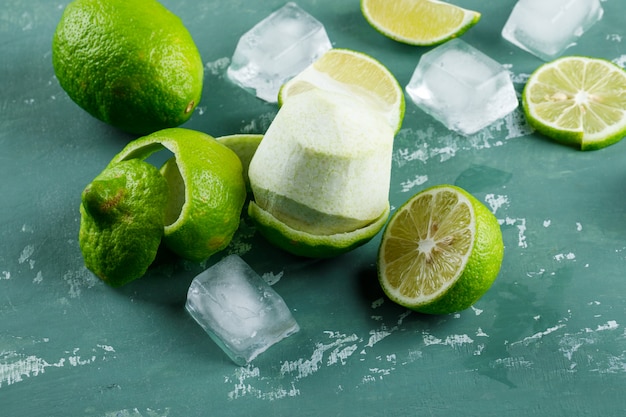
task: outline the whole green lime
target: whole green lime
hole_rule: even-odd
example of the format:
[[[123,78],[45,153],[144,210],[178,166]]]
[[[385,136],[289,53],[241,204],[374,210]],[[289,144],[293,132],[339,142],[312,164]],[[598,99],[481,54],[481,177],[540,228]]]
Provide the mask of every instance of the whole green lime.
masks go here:
[[[96,118],[133,134],[147,134],[164,128],[177,126],[188,120],[200,100],[203,82],[203,64],[195,43],[180,19],[154,0],[75,0],[67,6],[53,36],[52,47],[52,60],[55,73],[62,87],[73,101]]]
[[[79,236],[79,243],[87,268],[111,286],[121,286],[142,276],[155,258],[163,235],[168,192],[168,183],[154,166],[138,159],[131,159],[108,167],[93,180],[83,191],[80,208],[81,218]]]

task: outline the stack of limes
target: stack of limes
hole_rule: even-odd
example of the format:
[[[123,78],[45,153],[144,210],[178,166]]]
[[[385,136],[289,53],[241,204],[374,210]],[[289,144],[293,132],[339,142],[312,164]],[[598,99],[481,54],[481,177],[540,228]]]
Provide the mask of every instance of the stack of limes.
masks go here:
[[[264,136],[250,163],[249,176],[254,199],[247,210],[263,235],[282,248],[295,254],[310,257],[329,257],[345,252],[370,240],[383,226],[389,214],[388,197],[394,134],[401,126],[405,105],[403,93],[396,79],[381,63],[368,55],[345,49],[331,49],[318,60],[283,86],[279,94],[280,110]]]

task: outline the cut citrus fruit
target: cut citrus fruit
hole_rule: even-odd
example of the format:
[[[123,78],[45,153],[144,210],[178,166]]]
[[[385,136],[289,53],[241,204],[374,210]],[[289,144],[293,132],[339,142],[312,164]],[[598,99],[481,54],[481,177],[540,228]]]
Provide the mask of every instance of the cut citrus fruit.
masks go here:
[[[617,142],[626,135],[626,71],[611,62],[601,59],[584,57],[570,56],[557,59],[541,66],[530,76],[522,94],[523,109],[530,125],[539,132],[559,142],[578,147],[582,150],[590,150],[602,148]]]
[[[291,97],[312,89],[319,89],[347,94],[362,101],[374,109],[384,114],[395,133],[401,128],[405,110],[405,101],[403,91],[395,77],[385,66],[375,59],[365,54],[351,50],[335,48],[328,51],[312,64],[282,86],[279,92],[278,102],[280,106]]]
[[[412,45],[425,46],[439,44],[461,35],[478,22],[481,16],[479,12],[462,8],[445,2],[434,0],[361,0],[361,11],[370,25],[382,34],[396,41]]]
[[[239,158],[242,164],[244,181],[248,190],[250,189],[249,184],[248,169],[251,161],[263,137],[263,134],[234,134],[216,138],[216,140],[231,149]]]
[[[489,289],[499,273],[504,252],[501,231],[497,220],[487,207],[461,188],[449,184],[429,188],[414,195],[393,214],[386,228],[379,248],[378,261],[379,280],[384,291],[392,301],[416,311],[433,314],[446,314],[465,309],[471,306]]]
[[[144,159],[165,147],[175,155],[161,167],[161,172],[167,181],[169,188],[168,205],[166,211],[163,243],[174,252],[183,258],[195,261],[205,260],[228,245],[239,225],[241,212],[245,201],[246,191],[242,173],[241,162],[235,153],[209,135],[180,127],[161,130],[130,142],[122,151],[113,158],[110,165],[133,158]]]
[[[282,249],[295,255],[313,258],[327,258],[337,256],[364,244],[370,240],[381,230],[388,218],[390,211],[389,207],[376,219],[368,225],[350,232],[338,233],[326,235],[318,235],[294,229],[260,207],[252,201],[248,207],[248,214],[254,219],[256,226],[265,238],[273,244]]]

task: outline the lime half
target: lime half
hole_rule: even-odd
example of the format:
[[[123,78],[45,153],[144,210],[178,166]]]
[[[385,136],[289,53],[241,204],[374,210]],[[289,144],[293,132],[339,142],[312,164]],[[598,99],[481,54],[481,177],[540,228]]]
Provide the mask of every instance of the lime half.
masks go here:
[[[626,71],[611,62],[601,59],[584,57],[571,56],[558,59],[540,66],[529,78],[522,94],[523,109],[530,125],[543,134],[559,142],[586,150],[599,149],[618,142],[626,135]]]
[[[416,311],[433,314],[445,314],[466,309],[476,302],[491,286],[499,272],[504,252],[501,232],[497,220],[488,208],[467,192],[455,186],[441,185],[424,190],[413,196],[393,214],[384,232],[378,255],[379,280],[384,291],[394,302]]]
[[[475,11],[466,9],[444,2],[436,0],[361,0],[361,11],[370,25],[382,34],[396,41],[413,45],[435,45],[460,36],[479,21],[481,14]]]

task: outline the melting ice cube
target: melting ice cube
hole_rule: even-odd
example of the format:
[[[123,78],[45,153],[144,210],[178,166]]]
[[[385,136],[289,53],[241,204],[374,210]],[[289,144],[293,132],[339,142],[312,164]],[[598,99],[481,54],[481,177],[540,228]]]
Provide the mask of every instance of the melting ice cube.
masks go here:
[[[284,301],[245,261],[236,255],[230,255],[195,277],[191,284],[187,295],[186,310],[235,363],[242,365],[248,363],[271,346],[300,329]]]
[[[502,31],[502,36],[508,41],[522,49],[527,51],[546,61],[550,61],[562,54],[565,49],[574,44],[578,38],[603,16],[603,10],[599,0],[520,0],[516,4]]]
[[[324,27],[321,23],[293,2],[289,2],[257,24],[240,38],[227,71],[228,77],[235,83],[246,89],[255,90],[257,97],[269,102],[277,102],[278,92],[282,84],[303,70],[332,47]]]
[[[450,129],[466,135],[473,134],[513,111],[518,105],[517,97],[508,71],[498,63],[481,52],[460,39],[454,39],[430,51],[422,56],[406,89],[408,94],[415,104]]]

